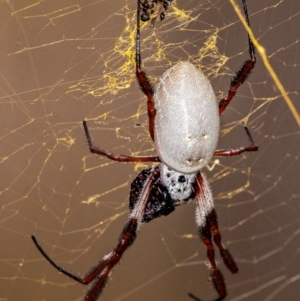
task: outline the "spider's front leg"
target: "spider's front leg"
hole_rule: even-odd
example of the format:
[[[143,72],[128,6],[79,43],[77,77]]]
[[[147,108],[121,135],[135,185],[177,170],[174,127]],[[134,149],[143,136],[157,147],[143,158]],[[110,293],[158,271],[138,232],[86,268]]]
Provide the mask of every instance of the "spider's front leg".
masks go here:
[[[198,227],[199,235],[205,246],[207,250],[207,255],[211,271],[211,276],[214,286],[218,293],[219,298],[214,301],[221,301],[226,297],[227,293],[225,284],[224,279],[222,274],[218,268],[215,259],[215,254],[213,245],[212,240],[212,234],[215,243],[218,247],[222,258],[224,262],[227,267],[232,273],[236,273],[238,270],[238,268],[232,257],[226,248],[222,245],[220,232],[218,226],[216,213],[214,209],[213,200],[211,192],[207,181],[205,176],[198,173],[196,182],[195,187],[195,191],[197,203],[196,220]],[[194,296],[190,294],[191,297],[194,298]]]
[[[96,281],[87,294],[85,300],[88,301],[95,301],[102,291],[114,266],[119,262],[124,252],[134,241],[136,237],[136,232],[138,225],[138,220],[135,218],[131,218],[125,225],[119,239],[119,241],[115,249],[110,253],[104,257],[102,261],[101,261],[88,272],[85,277],[82,278],[71,273],[67,271],[62,267],[56,264],[43,249],[39,244],[34,236],[32,236],[32,240],[38,249],[48,262],[53,266],[60,272],[82,284],[87,285],[93,281]]]
[[[123,254],[127,249],[128,247],[132,245],[136,237],[136,232],[139,224],[137,218],[131,218],[125,225],[121,234],[119,238],[119,242],[113,251],[104,257],[103,260],[98,263],[84,278],[85,284],[87,284],[94,280],[96,281],[87,294],[85,300],[88,301],[92,301],[96,300],[101,293],[104,288],[110,274],[113,268],[120,260]]]
[[[34,236],[32,236],[33,241],[38,249],[48,262],[56,268],[60,272],[82,284],[86,285],[94,281],[93,285],[85,297],[85,301],[95,301],[104,288],[110,274],[115,265],[119,262],[123,254],[133,243],[136,237],[136,232],[144,217],[145,207],[149,198],[149,195],[153,185],[157,180],[159,176],[159,168],[152,168],[149,175],[144,182],[135,204],[131,211],[131,213],[128,221],[125,225],[119,239],[117,246],[96,265],[87,273],[85,277],[81,277],[74,275],[55,263],[43,249],[39,244]]]

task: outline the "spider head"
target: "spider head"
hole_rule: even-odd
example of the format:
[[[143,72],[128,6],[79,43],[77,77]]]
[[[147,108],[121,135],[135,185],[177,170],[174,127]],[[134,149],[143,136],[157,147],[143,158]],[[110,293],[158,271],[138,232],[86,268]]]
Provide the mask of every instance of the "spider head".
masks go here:
[[[171,169],[166,165],[162,163],[160,169],[161,167],[161,180],[162,184],[166,187],[171,197],[176,203],[180,204],[181,202],[185,202],[193,197],[194,193],[193,186],[195,179],[196,174],[193,173],[189,174],[185,174],[175,171]]]

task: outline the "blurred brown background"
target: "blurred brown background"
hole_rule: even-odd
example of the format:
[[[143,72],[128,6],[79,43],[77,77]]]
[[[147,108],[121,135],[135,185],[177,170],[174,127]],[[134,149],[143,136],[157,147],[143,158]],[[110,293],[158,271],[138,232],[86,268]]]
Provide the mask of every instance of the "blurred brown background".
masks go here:
[[[68,270],[82,275],[114,247],[128,214],[128,197],[130,184],[144,165],[114,163],[89,153],[81,123],[86,118],[96,145],[117,153],[136,154],[156,154],[147,132],[146,100],[135,81],[133,56],[134,52],[135,1],[31,1],[7,1],[0,2],[0,52],[0,140],[0,184],[1,200],[0,223],[0,300],[83,300],[87,288],[60,274],[40,255],[29,237],[34,234],[51,257]],[[247,124],[260,148],[258,152],[213,162],[204,170],[211,183],[224,243],[228,246],[240,269],[238,275],[232,275],[227,271],[218,254],[219,265],[225,276],[229,295],[226,300],[262,300],[267,301],[298,300],[300,293],[299,251],[300,243],[299,126],[258,55],[258,62],[252,74],[221,118],[220,148],[245,146],[249,143],[242,127]],[[116,268],[100,300],[154,300],[175,301],[190,300],[186,293],[191,292],[204,300],[213,300],[217,295],[208,278],[205,249],[198,238],[194,217],[194,203],[177,209],[172,215],[158,219],[142,227],[136,241]],[[157,22],[155,29],[145,26],[142,30],[142,56],[145,69],[154,83],[167,67],[181,60],[189,60],[197,65],[208,75],[219,98],[226,93],[232,75],[248,57],[246,32],[229,1],[177,1],[173,8],[169,9],[163,22]],[[299,39],[300,5],[299,1],[285,0],[249,1],[248,6],[252,29],[259,42],[266,50],[271,64],[299,113],[300,73]]]

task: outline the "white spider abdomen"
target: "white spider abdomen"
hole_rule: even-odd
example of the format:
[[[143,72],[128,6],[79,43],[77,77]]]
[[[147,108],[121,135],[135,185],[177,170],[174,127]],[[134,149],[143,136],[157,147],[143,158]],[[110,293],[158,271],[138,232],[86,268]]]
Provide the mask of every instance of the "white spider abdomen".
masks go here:
[[[211,85],[207,77],[188,61],[184,61],[177,64],[168,69],[160,78],[154,94],[155,107],[156,111],[155,124],[155,132],[154,134],[156,149],[161,160],[172,169],[184,173],[193,173],[199,170],[206,165],[213,155],[217,145],[219,132],[219,116],[217,100]]]

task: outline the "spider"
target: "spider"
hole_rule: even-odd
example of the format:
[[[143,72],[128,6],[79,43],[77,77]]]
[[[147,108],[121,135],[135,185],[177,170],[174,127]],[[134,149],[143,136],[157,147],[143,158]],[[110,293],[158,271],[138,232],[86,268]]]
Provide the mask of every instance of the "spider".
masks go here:
[[[141,224],[149,222],[157,217],[169,215],[178,206],[194,200],[196,204],[196,220],[199,236],[207,250],[208,264],[214,286],[219,296],[216,301],[223,300],[227,294],[225,283],[221,272],[216,263],[212,239],[218,248],[225,265],[233,273],[237,272],[238,268],[233,258],[221,242],[221,237],[211,191],[205,175],[201,170],[209,161],[213,157],[232,156],[247,152],[258,151],[258,146],[254,141],[247,127],[245,127],[246,133],[250,141],[250,146],[233,149],[216,149],[219,135],[219,118],[235,95],[238,88],[245,80],[253,68],[256,62],[256,58],[254,46],[248,34],[248,45],[250,58],[244,62],[232,79],[228,94],[218,103],[209,80],[194,65],[187,61],[177,63],[163,73],[154,92],[142,66],[140,51],[140,24],[142,7],[141,0],[137,0],[136,59],[136,77],[142,91],[147,96],[147,104],[150,136],[154,142],[158,156],[136,156],[118,155],[104,150],[93,145],[86,121],[82,121],[90,151],[118,162],[159,162],[159,164],[144,170],[135,178],[131,185],[129,204],[130,211],[129,218],[124,227],[115,248],[82,277],[72,274],[54,262],[41,247],[34,236],[31,236],[37,248],[50,264],[62,273],[85,285],[94,282],[85,297],[85,301],[95,301],[102,291],[114,267],[120,260],[123,254],[133,243],[136,237],[136,233]],[[242,0],[245,20],[249,24],[246,0]]]

